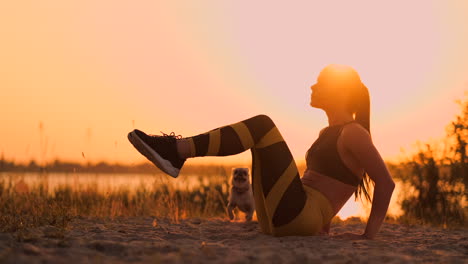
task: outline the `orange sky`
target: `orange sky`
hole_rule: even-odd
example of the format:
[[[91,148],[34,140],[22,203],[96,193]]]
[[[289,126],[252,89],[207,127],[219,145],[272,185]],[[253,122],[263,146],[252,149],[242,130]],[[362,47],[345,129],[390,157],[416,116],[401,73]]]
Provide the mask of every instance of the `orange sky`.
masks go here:
[[[0,125],[0,151],[6,158],[23,161],[33,158],[42,162],[57,158],[76,161],[115,161],[130,163],[145,160],[131,147],[126,138],[127,133],[135,127],[154,134],[174,131],[187,137],[262,113],[270,115],[275,121],[298,161],[303,159],[305,152],[327,122],[324,112],[309,107],[309,86],[313,84],[321,68],[330,63],[348,64],[356,68],[371,93],[371,126],[374,142],[385,159],[390,160],[398,156],[402,147],[410,151],[417,140],[425,141],[443,136],[445,126],[459,110],[453,100],[461,99],[468,87],[468,1],[394,1],[383,4],[371,1],[325,1],[321,4],[304,1],[286,4],[266,1],[27,1],[1,1],[0,6]],[[203,162],[249,160],[249,152],[235,157],[198,159]]]

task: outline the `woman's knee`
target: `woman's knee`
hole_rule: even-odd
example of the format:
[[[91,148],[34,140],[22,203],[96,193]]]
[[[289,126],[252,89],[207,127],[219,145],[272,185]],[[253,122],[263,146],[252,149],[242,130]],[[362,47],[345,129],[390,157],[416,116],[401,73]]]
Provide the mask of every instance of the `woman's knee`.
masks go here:
[[[259,114],[251,118],[251,119],[260,124],[264,124],[266,126],[271,126],[273,124],[274,126],[274,123],[272,119],[267,115],[263,114]]]
[[[260,114],[262,115],[257,115],[248,119],[243,121],[243,122],[247,127],[255,143],[259,141],[262,137],[272,129],[275,125],[270,117],[266,116],[268,115]]]

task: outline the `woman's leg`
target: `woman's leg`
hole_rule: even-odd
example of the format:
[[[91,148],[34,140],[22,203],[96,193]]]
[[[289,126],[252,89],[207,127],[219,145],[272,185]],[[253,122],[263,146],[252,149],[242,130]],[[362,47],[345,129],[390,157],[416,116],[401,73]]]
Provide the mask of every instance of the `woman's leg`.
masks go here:
[[[263,233],[276,235],[276,229],[290,223],[300,215],[306,203],[307,197],[301,182],[297,168],[292,155],[286,143],[274,123],[268,116],[260,115],[234,124],[221,127],[193,137],[183,139],[190,144],[190,157],[211,156],[223,156],[237,154],[249,149],[252,153],[252,184],[258,220]]]
[[[135,130],[129,133],[129,139],[138,151],[145,156],[157,166],[170,175],[177,177],[179,172],[185,161],[189,157],[234,155],[250,149],[252,154],[252,179],[253,191],[258,219],[262,232],[278,236],[287,235],[312,235],[317,233],[323,225],[323,218],[329,218],[328,214],[324,208],[331,210],[325,198],[318,193],[303,186],[292,155],[276,126],[267,115],[259,115],[237,123],[217,128],[197,136],[176,140],[175,135],[150,136],[139,130]],[[189,151],[178,152],[179,142],[189,146]]]

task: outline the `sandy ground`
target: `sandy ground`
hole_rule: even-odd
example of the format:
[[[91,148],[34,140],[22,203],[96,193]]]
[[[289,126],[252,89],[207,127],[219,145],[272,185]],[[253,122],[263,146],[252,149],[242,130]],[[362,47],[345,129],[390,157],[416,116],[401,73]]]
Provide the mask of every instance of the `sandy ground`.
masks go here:
[[[468,263],[468,229],[448,230],[420,227],[412,227],[385,223],[378,237],[374,240],[349,241],[326,236],[304,237],[273,237],[261,234],[257,223],[231,222],[221,219],[186,219],[175,225],[167,220],[156,220],[152,218],[125,218],[112,220],[98,220],[80,219],[74,220],[67,229],[63,230],[50,226],[41,227],[18,233],[0,233],[0,263],[130,263],[134,262],[149,263]],[[345,232],[360,233],[365,227],[363,223],[334,224],[331,229],[331,235]]]

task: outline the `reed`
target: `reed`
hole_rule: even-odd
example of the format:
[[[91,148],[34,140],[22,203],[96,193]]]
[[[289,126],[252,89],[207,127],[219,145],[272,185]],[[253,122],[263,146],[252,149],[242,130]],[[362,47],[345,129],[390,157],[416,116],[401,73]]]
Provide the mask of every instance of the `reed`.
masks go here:
[[[149,186],[142,185],[136,188],[122,188],[106,191],[98,190],[96,185],[81,186],[76,184],[57,187],[50,191],[46,180],[30,186],[21,181],[15,183],[4,179],[0,179],[0,232],[13,232],[24,229],[45,225],[50,225],[65,228],[73,218],[82,217],[112,218],[135,216],[152,216],[156,218],[167,218],[177,223],[180,219],[198,217],[224,217],[228,196],[228,183],[229,177],[225,172],[231,168],[218,169],[217,176],[198,177],[198,188],[194,189],[176,187],[170,179],[163,182],[155,180],[154,184]],[[219,173],[222,169],[225,173]]]

